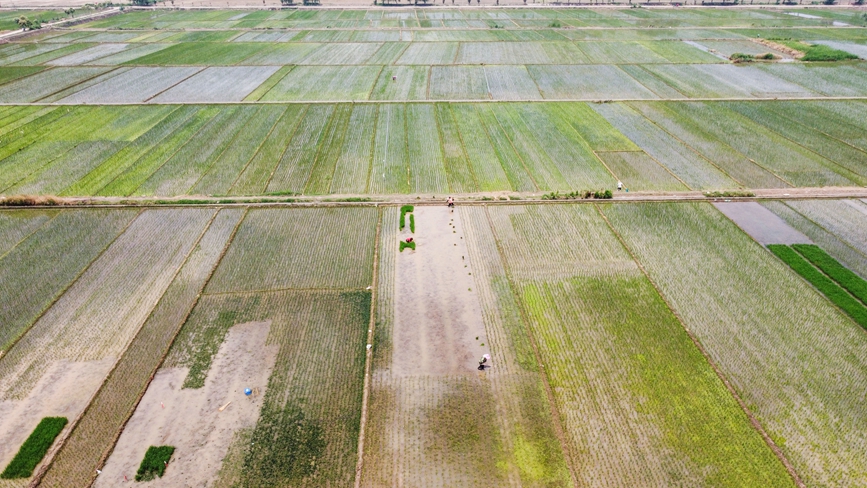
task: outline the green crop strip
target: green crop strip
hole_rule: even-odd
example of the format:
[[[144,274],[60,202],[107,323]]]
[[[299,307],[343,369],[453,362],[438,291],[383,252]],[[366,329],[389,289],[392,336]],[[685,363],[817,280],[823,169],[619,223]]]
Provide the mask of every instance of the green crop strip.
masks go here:
[[[850,295],[842,288],[803,258],[791,247],[784,245],[767,245],[768,249],[783,261],[826,296],[829,300],[845,312],[858,324],[867,329],[867,310],[864,305]]]
[[[175,449],[173,446],[150,446],[148,449],[135,477],[135,481],[149,481],[155,479],[155,477],[162,477],[169,461]]]
[[[867,282],[862,278],[844,266],[818,246],[814,245],[800,244],[795,244],[792,247],[809,261],[866,305],[867,305]]]
[[[414,207],[411,205],[405,205],[401,207],[400,222],[399,227],[401,231],[406,227],[405,221],[405,217],[407,213],[411,213],[414,211]],[[411,214],[411,229],[414,233],[414,227],[413,220]]]
[[[37,465],[41,462],[46,453],[62,430],[66,425],[68,421],[65,417],[46,417],[41,421],[21,447],[18,452],[0,476],[3,479],[29,478]]]

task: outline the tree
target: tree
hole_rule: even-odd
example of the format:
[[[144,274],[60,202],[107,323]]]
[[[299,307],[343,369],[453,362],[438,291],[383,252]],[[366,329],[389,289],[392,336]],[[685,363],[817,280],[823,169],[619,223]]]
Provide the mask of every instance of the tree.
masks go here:
[[[74,17],[74,12],[76,11],[72,8],[67,8],[69,9],[64,10],[64,13],[70,16],[70,17]]]
[[[18,25],[23,30],[29,30],[40,29],[41,25],[39,21],[32,21],[24,16],[20,16],[16,21]]]

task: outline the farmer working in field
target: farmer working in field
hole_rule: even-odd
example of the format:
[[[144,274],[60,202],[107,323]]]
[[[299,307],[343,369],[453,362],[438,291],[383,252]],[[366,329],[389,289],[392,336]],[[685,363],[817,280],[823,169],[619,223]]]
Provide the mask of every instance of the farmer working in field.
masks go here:
[[[478,371],[479,370],[483,370],[485,369],[485,365],[490,359],[490,355],[488,354],[484,354],[479,361]]]
[[[447,200],[447,206],[452,209],[454,208],[454,198],[450,196],[449,196]]]

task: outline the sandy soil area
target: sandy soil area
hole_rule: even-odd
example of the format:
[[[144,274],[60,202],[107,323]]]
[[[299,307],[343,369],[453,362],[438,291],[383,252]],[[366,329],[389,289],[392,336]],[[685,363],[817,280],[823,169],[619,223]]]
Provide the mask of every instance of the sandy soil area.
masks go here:
[[[480,304],[475,292],[470,291],[473,286],[469,258],[458,212],[451,212],[445,206],[433,207],[415,207],[416,234],[409,234],[409,221],[401,238],[413,235],[417,243],[416,251],[406,250],[397,256],[395,283],[396,291],[392,375],[397,376],[465,373],[474,371],[482,354],[488,353],[487,342]]]
[[[109,358],[98,361],[84,362],[71,362],[64,360],[55,362],[40,379],[25,400],[0,400],[0,468],[6,466],[42,418],[50,416],[66,417],[70,422],[74,421],[87,405],[94,394],[115,362],[116,358]]]
[[[806,235],[795,229],[775,214],[756,202],[728,202],[712,204],[743,230],[761,244],[791,244],[804,243],[808,244],[813,242]]]
[[[215,357],[204,387],[200,389],[181,389],[187,368],[172,368],[159,371],[126,427],[94,486],[99,487],[116,486],[126,478],[132,480],[149,446],[172,445],[176,449],[164,477],[140,485],[142,486],[201,487],[213,485],[236,430],[254,426],[258,418],[267,382],[276,359],[277,346],[265,346],[271,322],[240,324],[231,328],[226,339]],[[254,395],[244,396],[244,388],[254,389]],[[229,407],[220,413],[219,408],[229,403]]]

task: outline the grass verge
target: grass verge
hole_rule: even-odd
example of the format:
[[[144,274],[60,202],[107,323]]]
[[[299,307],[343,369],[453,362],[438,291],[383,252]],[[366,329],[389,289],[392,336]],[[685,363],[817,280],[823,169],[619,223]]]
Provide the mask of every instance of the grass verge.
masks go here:
[[[858,59],[858,56],[847,52],[819,44],[813,44],[791,39],[787,39],[771,38],[772,41],[804,53],[804,57],[800,58],[803,61],[838,61]]]
[[[65,417],[47,417],[42,419],[35,429],[21,447],[18,452],[0,476],[3,479],[29,478],[37,465],[41,462],[46,453],[62,430],[66,425],[68,421]]]

